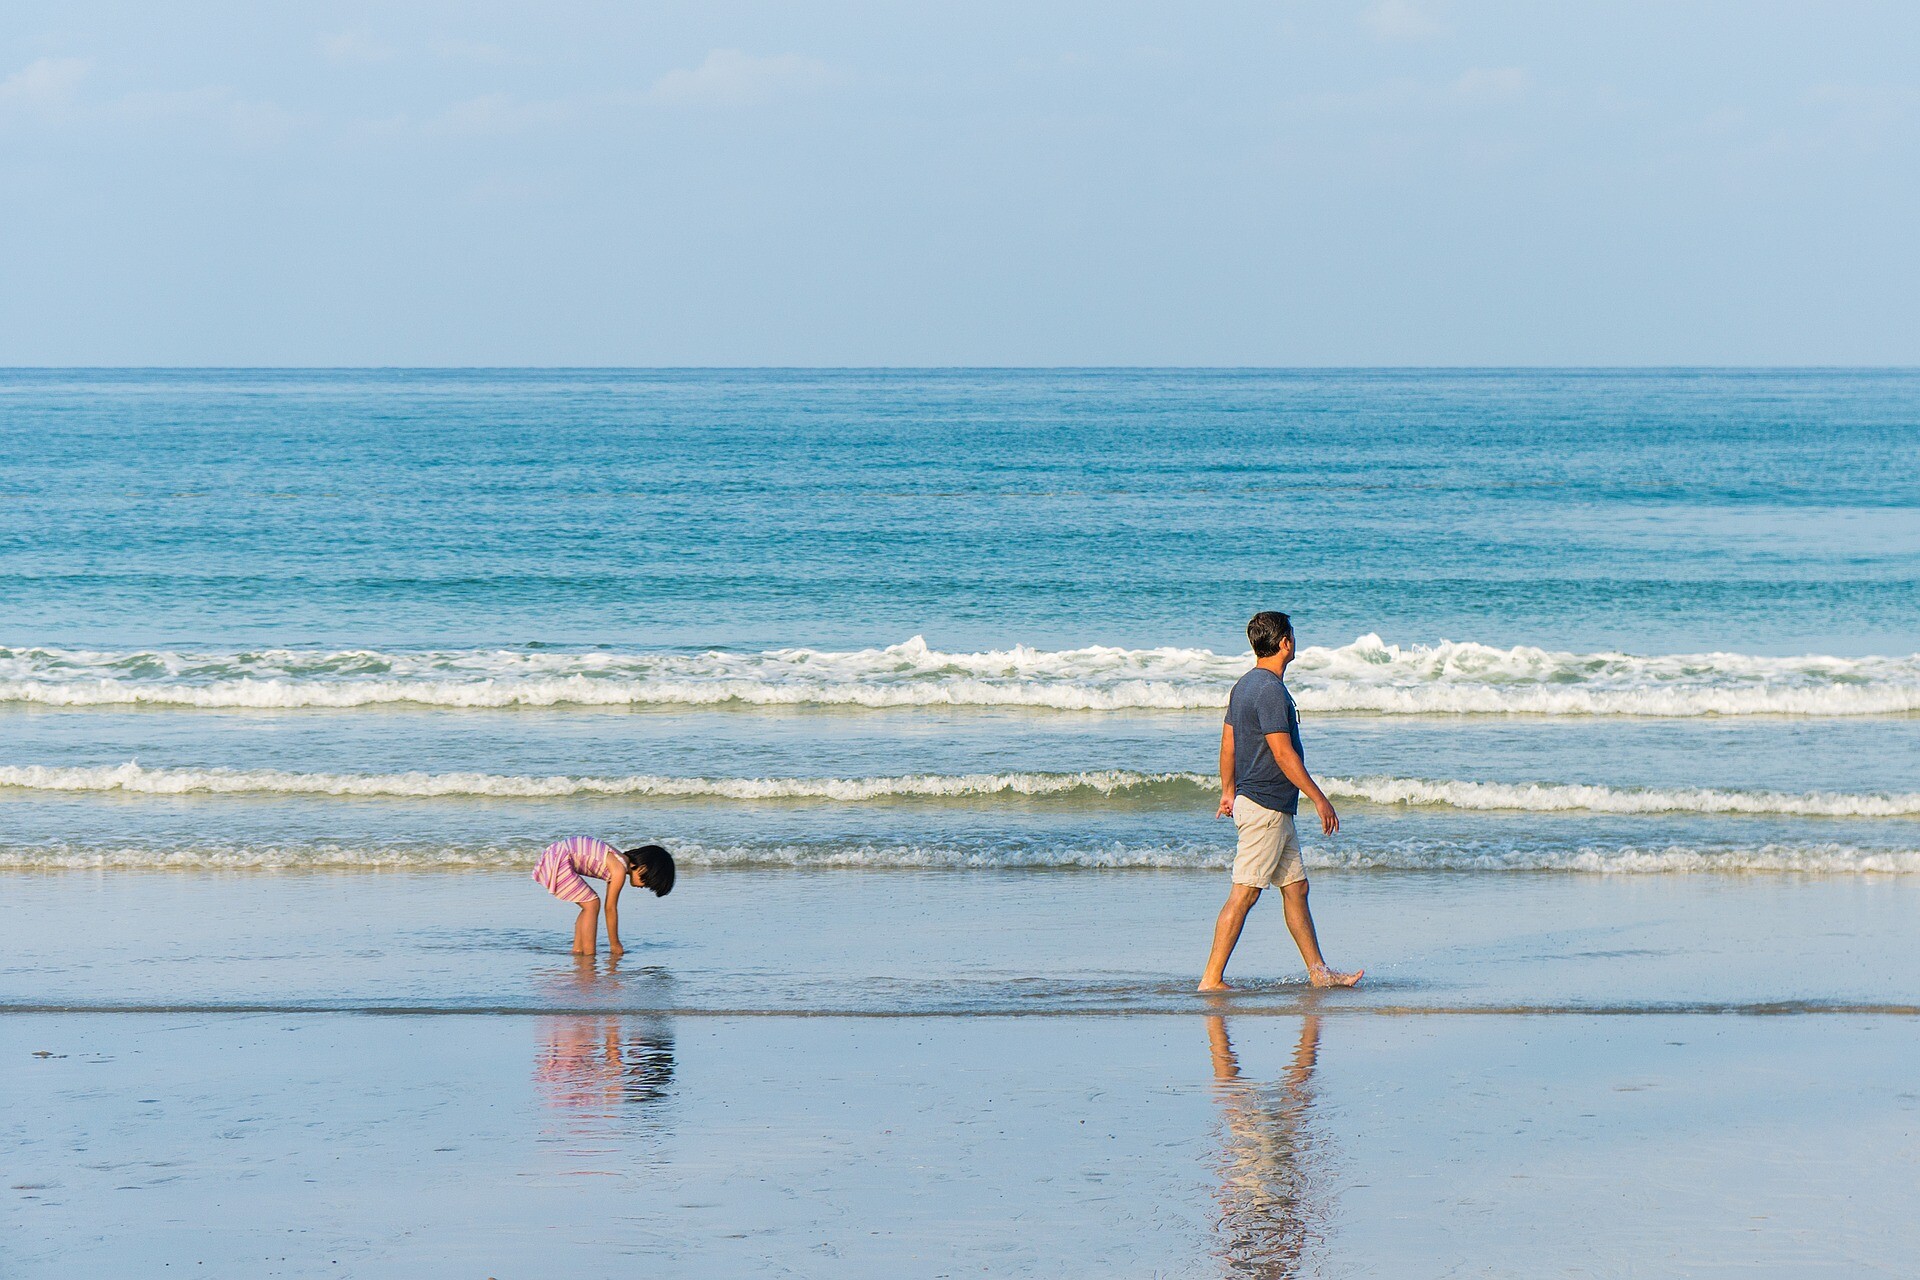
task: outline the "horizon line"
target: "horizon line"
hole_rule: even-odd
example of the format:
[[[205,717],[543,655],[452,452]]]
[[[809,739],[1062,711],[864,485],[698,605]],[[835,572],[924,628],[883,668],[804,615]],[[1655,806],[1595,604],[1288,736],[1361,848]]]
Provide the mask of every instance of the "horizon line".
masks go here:
[[[1074,372],[1373,373],[1526,372],[1917,372],[1920,364],[1683,364],[1523,364],[1068,364],[710,364],[473,364],[0,364],[0,373],[163,372],[412,372],[435,373],[474,372],[731,373],[868,373],[989,372],[1022,373]]]

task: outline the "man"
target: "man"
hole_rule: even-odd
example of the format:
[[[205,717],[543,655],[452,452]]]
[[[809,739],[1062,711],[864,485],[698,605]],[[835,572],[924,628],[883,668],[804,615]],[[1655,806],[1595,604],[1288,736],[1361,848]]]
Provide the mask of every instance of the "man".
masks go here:
[[[1267,610],[1253,616],[1246,629],[1257,663],[1232,689],[1219,752],[1222,799],[1216,816],[1232,816],[1239,835],[1230,893],[1217,921],[1211,954],[1198,990],[1211,993],[1229,988],[1223,974],[1248,914],[1267,886],[1281,889],[1287,926],[1306,963],[1310,980],[1315,987],[1353,986],[1365,971],[1346,973],[1330,970],[1320,951],[1308,903],[1308,885],[1294,823],[1301,792],[1309,796],[1327,836],[1339,831],[1338,814],[1305,767],[1294,702],[1284,683],[1284,673],[1295,655],[1295,640],[1288,616]]]

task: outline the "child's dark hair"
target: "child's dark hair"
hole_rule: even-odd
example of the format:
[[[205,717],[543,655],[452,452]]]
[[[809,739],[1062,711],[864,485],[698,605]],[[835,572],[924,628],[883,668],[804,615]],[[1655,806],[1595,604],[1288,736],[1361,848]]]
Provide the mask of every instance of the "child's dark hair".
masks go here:
[[[673,856],[664,848],[655,844],[624,851],[622,855],[631,870],[643,870],[645,886],[659,897],[665,897],[672,889],[677,875]]]

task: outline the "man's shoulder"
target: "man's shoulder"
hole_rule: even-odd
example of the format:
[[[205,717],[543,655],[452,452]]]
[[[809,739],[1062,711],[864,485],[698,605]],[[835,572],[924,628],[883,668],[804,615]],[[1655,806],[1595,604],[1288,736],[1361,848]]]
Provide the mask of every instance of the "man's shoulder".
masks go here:
[[[1229,700],[1230,709],[1234,705],[1266,706],[1277,700],[1289,698],[1283,680],[1272,672],[1263,668],[1255,667],[1241,676],[1234,685]]]

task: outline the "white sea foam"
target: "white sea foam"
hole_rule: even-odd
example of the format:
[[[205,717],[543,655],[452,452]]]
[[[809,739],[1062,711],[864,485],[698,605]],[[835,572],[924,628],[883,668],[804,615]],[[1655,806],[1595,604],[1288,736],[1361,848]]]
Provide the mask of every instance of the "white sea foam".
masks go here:
[[[1828,843],[1714,847],[1688,845],[1531,847],[1402,840],[1380,845],[1309,843],[1305,859],[1311,868],[1385,872],[1560,873],[1619,875],[1726,873],[1835,875],[1920,875],[1920,850]],[[865,842],[851,843],[714,845],[671,841],[676,858],[685,865],[704,868],[784,868],[830,870],[1222,870],[1231,859],[1231,846],[1216,842],[1070,844],[1045,842],[969,845]],[[171,848],[127,846],[0,846],[0,871],[125,870],[170,871],[405,871],[468,870],[525,871],[539,852],[531,843],[512,847],[224,845]]]
[[[32,791],[161,795],[298,795],[339,797],[552,799],[605,797],[815,801],[861,803],[903,799],[1059,798],[1097,804],[1154,798],[1204,805],[1216,779],[1191,772],[1151,773],[1116,769],[1053,773],[1023,772],[845,777],[765,777],[501,775],[474,772],[363,774],[261,770],[158,768],[129,762],[112,766],[0,766],[0,787]],[[1588,784],[1516,783],[1377,777],[1320,779],[1330,796],[1375,804],[1483,811],[1710,814],[1888,818],[1920,816],[1920,793],[1775,792],[1698,788],[1627,788]]]
[[[542,649],[411,652],[270,650],[224,653],[151,652],[113,653],[42,648],[0,649],[0,701],[58,706],[133,705],[222,708],[351,708],[403,704],[456,708],[677,705],[1002,706],[1078,711],[1217,708],[1250,657],[1183,648],[1128,649],[1101,646],[1055,652],[1028,648],[972,653],[941,653],[917,637],[899,645],[853,651],[785,649],[755,653],[563,652]],[[1654,656],[1565,652],[1456,643],[1398,646],[1369,634],[1345,646],[1305,648],[1289,675],[1300,703],[1307,710],[1390,714],[1524,714],[1553,716],[1866,715],[1920,711],[1920,657],[1763,657],[1731,653]]]
[[[531,868],[539,854],[539,848],[388,846],[276,845],[235,845],[212,843],[189,847],[160,847],[56,844],[36,847],[0,846],[0,870],[31,871],[123,870],[172,871],[340,870],[344,871],[500,869]]]
[[[1705,788],[1628,788],[1589,784],[1515,783],[1367,777],[1320,779],[1328,794],[1378,804],[1485,811],[1586,812],[1617,814],[1665,814],[1784,815],[1814,817],[1920,817],[1920,793],[1777,792]]]
[[[1807,844],[1772,843],[1748,848],[1722,848],[1679,845],[1636,847],[1591,846],[1569,849],[1514,848],[1510,849],[1448,848],[1434,846],[1324,849],[1305,859],[1310,866],[1356,870],[1503,872],[1562,872],[1622,875],[1645,874],[1726,873],[1920,875],[1920,850],[1866,848],[1837,843]]]
[[[1199,774],[1108,770],[1059,773],[930,774],[872,777],[768,778],[725,778],[636,775],[614,777],[497,775],[471,772],[370,774],[308,773],[262,770],[150,768],[130,762],[115,766],[82,767],[0,766],[0,788],[76,792],[118,792],[160,795],[219,794],[276,794],[354,797],[490,797],[507,798],[636,797],[863,802],[885,799],[1008,796],[1114,795],[1166,785],[1201,786],[1206,780]]]
[[[1920,850],[1876,849],[1836,843],[1797,845],[1773,843],[1752,847],[1649,846],[1552,848],[1461,845],[1425,840],[1371,846],[1315,841],[1306,848],[1305,861],[1310,868],[1400,872],[1460,871],[1493,873],[1552,872],[1611,874],[1691,873],[1920,874]],[[899,869],[1224,870],[1231,861],[1231,843],[1203,842],[1136,844],[1116,843],[1079,845],[1043,844],[989,847],[901,844],[677,846],[675,856],[695,866],[722,868],[782,867],[832,869]]]

